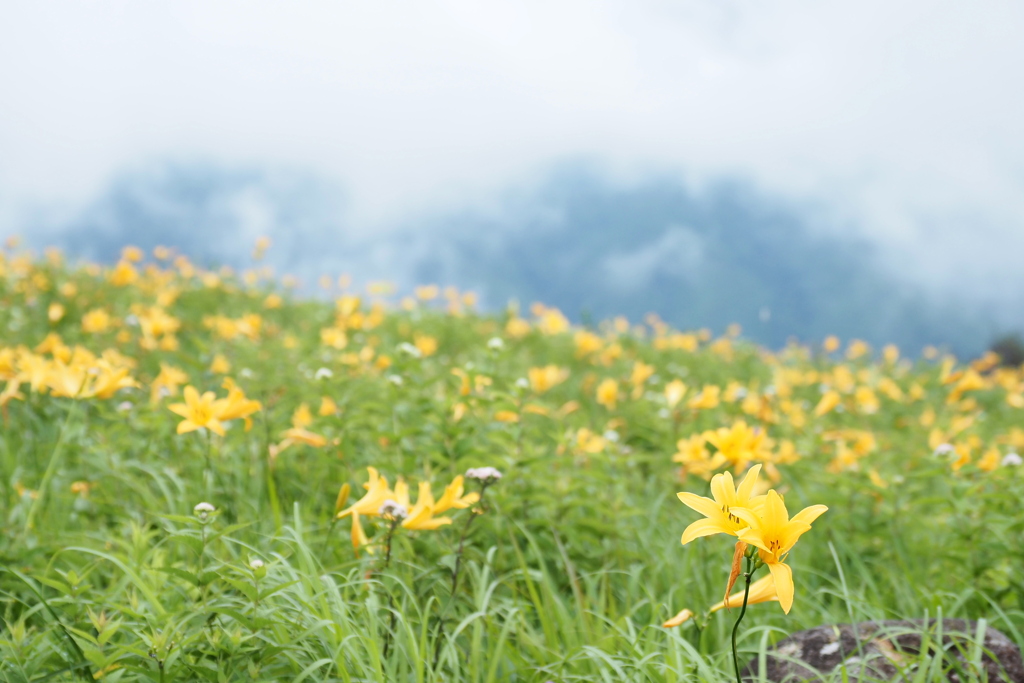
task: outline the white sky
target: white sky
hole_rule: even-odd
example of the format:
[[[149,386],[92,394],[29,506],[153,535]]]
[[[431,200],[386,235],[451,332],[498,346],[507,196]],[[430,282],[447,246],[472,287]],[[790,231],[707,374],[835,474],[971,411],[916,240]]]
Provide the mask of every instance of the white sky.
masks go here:
[[[12,230],[29,210],[76,207],[97,194],[117,171],[155,159],[200,158],[227,164],[284,165],[323,175],[347,189],[358,224],[369,230],[426,211],[466,202],[538,176],[548,165],[573,155],[593,158],[627,178],[649,169],[679,171],[696,184],[725,175],[749,178],[765,191],[825,208],[838,225],[852,225],[909,254],[915,270],[940,279],[980,272],[1018,272],[1024,236],[1024,2],[907,0],[811,1],[664,0],[316,1],[61,2],[6,2],[0,13],[0,231]]]

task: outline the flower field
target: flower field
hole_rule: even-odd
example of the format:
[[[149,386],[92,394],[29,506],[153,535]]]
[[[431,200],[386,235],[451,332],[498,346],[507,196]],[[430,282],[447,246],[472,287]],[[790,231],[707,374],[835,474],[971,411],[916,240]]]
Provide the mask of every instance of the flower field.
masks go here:
[[[964,362],[933,348],[908,352],[847,339],[769,351],[744,340],[740,332],[676,331],[655,317],[582,328],[543,304],[481,314],[472,294],[425,285],[405,297],[383,282],[356,290],[343,278],[322,280],[319,297],[303,297],[260,266],[264,242],[246,272],[202,268],[170,249],[126,249],[115,266],[68,263],[53,249],[36,258],[11,246],[0,257],[0,508],[5,531],[0,546],[0,679],[7,681],[732,681],[741,665],[793,631],[824,624],[944,616],[983,620],[1024,644],[1024,380],[994,354]],[[923,658],[906,663],[909,681],[933,680],[942,664]]]

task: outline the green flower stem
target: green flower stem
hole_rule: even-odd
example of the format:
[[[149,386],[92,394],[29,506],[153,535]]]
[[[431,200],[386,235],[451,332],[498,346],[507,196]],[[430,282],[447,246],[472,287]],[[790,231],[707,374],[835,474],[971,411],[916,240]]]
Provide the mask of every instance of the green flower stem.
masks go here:
[[[756,568],[753,563],[750,553],[746,558],[745,587],[742,608],[732,630],[731,637],[732,654],[737,683],[743,683],[741,677],[736,639],[739,627],[744,617],[746,612],[752,576]]]
[[[34,520],[41,506],[52,479],[57,469],[60,460],[59,456],[62,452],[61,448],[69,424],[75,412],[77,402],[73,399],[61,428],[56,442],[51,452],[49,462],[38,490],[38,495],[33,501],[26,518],[23,534],[27,534],[32,529]]]

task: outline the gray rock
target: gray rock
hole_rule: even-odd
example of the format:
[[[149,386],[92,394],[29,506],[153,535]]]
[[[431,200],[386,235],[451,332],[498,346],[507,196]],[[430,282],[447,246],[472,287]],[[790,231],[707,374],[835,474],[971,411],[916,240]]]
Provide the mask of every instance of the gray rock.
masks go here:
[[[941,624],[936,620],[865,622],[854,625],[823,626],[793,634],[768,650],[765,662],[766,680],[776,683],[797,683],[841,680],[844,667],[850,683],[917,680],[924,632],[929,634],[928,651],[934,661],[941,652],[941,661],[933,671],[941,672],[938,678],[931,676],[926,680],[941,680],[964,683],[970,679],[970,660],[978,623],[959,619],[944,619]],[[1010,683],[1024,683],[1024,661],[1019,647],[1000,631],[986,626],[980,672],[975,670],[976,680]],[[756,658],[748,663],[743,673],[744,680],[758,681],[759,662]],[[940,625],[942,636],[939,646]]]

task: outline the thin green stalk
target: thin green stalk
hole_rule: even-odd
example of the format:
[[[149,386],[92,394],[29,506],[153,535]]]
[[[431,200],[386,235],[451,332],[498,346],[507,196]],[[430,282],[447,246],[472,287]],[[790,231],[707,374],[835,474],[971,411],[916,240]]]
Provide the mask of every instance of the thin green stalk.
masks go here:
[[[447,613],[455,598],[458,585],[462,560],[464,552],[464,544],[471,526],[477,515],[472,508],[461,532],[456,558],[452,573],[452,582],[449,597],[439,617],[438,630],[435,641],[435,649],[433,661],[433,667],[436,669],[439,660],[442,642],[442,638],[446,621]],[[484,482],[481,486],[479,505],[482,507],[489,482]]]
[[[77,406],[77,402],[72,398],[72,402],[51,453],[48,465],[38,490],[38,494],[30,508],[26,520],[23,535],[28,533],[32,528],[34,519],[40,508],[44,499],[50,483],[57,469],[65,434]]]
[[[734,625],[731,635],[731,641],[733,660],[736,678],[737,683],[743,683],[741,676],[738,655],[737,645],[736,640],[739,627],[745,615],[753,571],[751,558],[748,554],[746,561],[745,586],[743,602],[740,613]]]

